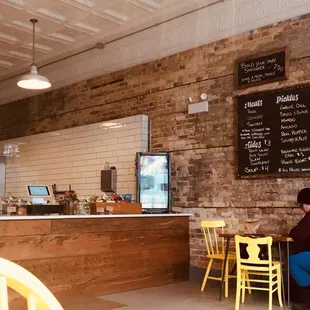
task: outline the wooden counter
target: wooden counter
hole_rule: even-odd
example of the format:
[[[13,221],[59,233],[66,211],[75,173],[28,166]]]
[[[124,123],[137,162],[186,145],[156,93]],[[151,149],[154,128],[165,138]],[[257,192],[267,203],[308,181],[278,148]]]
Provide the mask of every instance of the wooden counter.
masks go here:
[[[135,289],[148,287],[188,280],[189,264],[189,220],[188,215],[148,215],[94,216],[14,217],[0,217],[0,227],[1,241],[0,256],[16,262],[33,273],[55,293],[64,291],[69,294],[100,295],[117,292],[123,292]]]

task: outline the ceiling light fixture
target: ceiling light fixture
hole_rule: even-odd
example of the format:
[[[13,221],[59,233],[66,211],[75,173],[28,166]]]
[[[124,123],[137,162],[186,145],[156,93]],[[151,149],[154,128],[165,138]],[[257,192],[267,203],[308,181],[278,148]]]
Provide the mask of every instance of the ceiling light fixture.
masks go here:
[[[33,90],[45,89],[51,87],[51,83],[49,81],[46,77],[39,74],[38,73],[38,69],[36,65],[35,64],[35,24],[39,21],[35,19],[30,19],[30,21],[33,25],[33,43],[32,58],[32,62],[30,72],[30,74],[27,74],[21,77],[17,84],[19,87],[27,89],[35,89]]]

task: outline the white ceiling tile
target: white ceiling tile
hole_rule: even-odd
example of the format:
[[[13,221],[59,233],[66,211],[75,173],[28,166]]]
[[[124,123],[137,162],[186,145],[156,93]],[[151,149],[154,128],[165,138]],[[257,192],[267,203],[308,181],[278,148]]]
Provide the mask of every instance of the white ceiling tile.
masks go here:
[[[150,11],[152,11],[160,9],[162,6],[160,2],[153,0],[125,0],[144,9]]]
[[[25,5],[25,1],[23,0],[0,0],[0,3],[7,6],[18,9],[23,9]]]
[[[43,53],[47,53],[52,51],[54,50],[50,47],[46,45],[42,44],[36,42],[35,45],[35,50]],[[31,49],[31,51],[33,46],[32,42],[29,43],[23,46],[24,47],[28,49]]]
[[[81,29],[77,29],[77,27],[71,27],[71,25],[67,24],[66,25],[61,31],[57,32],[70,37],[74,38],[75,41],[77,41],[81,42],[81,40],[86,40],[92,37],[93,36],[89,36],[89,34],[84,30],[85,31],[81,31]],[[81,23],[87,24],[87,22],[81,21]]]
[[[109,9],[105,9],[102,11],[98,12],[94,12],[94,15],[96,15],[108,20],[116,23],[121,24],[129,20],[130,18],[127,16],[121,13],[114,10]]]
[[[109,29],[117,27],[119,26],[114,24],[116,23],[111,21],[105,18],[103,18],[96,13],[87,16],[81,20],[80,19],[79,23],[69,24],[68,22],[67,27],[75,29],[75,30],[85,32],[92,35],[99,33],[101,34],[108,29]],[[88,25],[89,26],[94,28],[91,31],[91,27],[88,31],[84,26],[84,25]],[[81,26],[76,26],[76,24],[80,25]]]
[[[3,68],[8,68],[13,66],[13,63],[9,61],[1,60],[0,58],[0,66],[5,67]]]
[[[82,18],[88,14],[92,11],[89,9],[75,7],[63,1],[57,0],[27,0],[27,2],[32,4],[28,7],[28,11],[37,16],[41,16],[44,19],[51,20],[58,23],[59,22],[65,23],[65,22],[74,20],[78,20]]]
[[[63,15],[55,11],[49,10],[51,9],[40,8],[36,10],[35,13],[38,16],[40,16],[45,19],[58,23],[62,23],[67,21],[67,18]]]
[[[85,0],[61,0],[62,2],[72,6],[79,9],[84,10],[90,9],[94,7],[95,5],[93,1]]]
[[[7,22],[5,22],[2,24],[8,27],[14,28],[17,30],[22,31],[27,33],[32,34],[33,30],[33,27],[31,23],[26,23],[22,21],[18,20],[14,20],[9,23]],[[37,26],[36,25],[35,32],[37,33],[41,32],[41,28]]]
[[[60,43],[69,44],[71,44],[75,42],[75,39],[73,37],[59,33],[54,33],[50,34],[47,38],[51,40],[54,40]]]
[[[146,10],[141,7],[127,1],[121,0],[122,1],[116,0],[111,2],[107,2],[105,6],[101,6],[103,5],[98,6],[98,12],[104,11],[105,9],[109,9],[120,13],[124,15],[129,17],[130,20],[135,19],[135,20],[140,22],[141,21],[141,17],[151,16],[151,12]]]
[[[93,35],[93,34],[101,32],[100,31],[100,29],[96,27],[80,22],[78,22],[72,25],[67,25],[67,27],[74,29],[78,31]]]
[[[11,59],[13,58],[6,55],[1,52],[0,53],[0,59],[3,61],[5,61],[13,63],[15,65],[17,61],[14,57],[14,59]]]
[[[24,15],[26,11],[25,8],[19,7],[21,8],[18,8],[11,6],[4,5],[4,4],[0,2],[0,12],[2,16],[2,20],[5,21],[10,21],[14,19],[18,19]]]
[[[73,40],[73,42],[66,40],[66,43],[55,41],[57,40],[53,40],[49,37],[43,37],[41,36],[36,39],[36,45],[38,44],[42,44],[40,45],[51,47],[53,51],[59,51],[63,49],[68,44],[70,44],[74,42]],[[72,38],[71,39],[72,41]]]
[[[7,55],[8,56],[18,58],[16,59],[27,60],[25,61],[31,60],[32,57],[31,54],[28,54],[14,50],[13,51],[9,51]]]
[[[18,44],[19,42],[19,40],[14,36],[0,32],[0,41],[1,41],[12,44]]]

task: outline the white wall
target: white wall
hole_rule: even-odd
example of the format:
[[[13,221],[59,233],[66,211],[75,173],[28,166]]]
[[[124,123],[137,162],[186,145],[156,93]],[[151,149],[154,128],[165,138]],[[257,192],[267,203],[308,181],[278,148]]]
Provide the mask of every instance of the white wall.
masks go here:
[[[5,191],[10,193],[14,196],[19,196],[27,199],[26,184],[36,184],[51,185],[55,183],[58,185],[58,190],[68,189],[69,183],[79,196],[89,196],[102,193],[100,189],[100,174],[106,162],[111,166],[115,166],[117,170],[117,192],[121,194],[128,193],[135,193],[135,152],[146,151],[148,142],[148,120],[145,114],[116,120],[108,122],[99,123],[31,136],[23,137],[16,140],[20,145],[20,154],[18,158],[6,157],[6,178]],[[116,126],[109,127],[113,122]]]

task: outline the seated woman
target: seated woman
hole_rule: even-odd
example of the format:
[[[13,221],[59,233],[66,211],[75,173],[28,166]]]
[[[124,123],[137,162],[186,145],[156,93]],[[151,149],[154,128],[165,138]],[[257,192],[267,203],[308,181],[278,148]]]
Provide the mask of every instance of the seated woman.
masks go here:
[[[297,197],[297,201],[300,206],[305,213],[304,217],[302,219],[295,227],[290,230],[290,235],[294,240],[298,249],[297,254],[290,256],[290,271],[293,278],[301,289],[305,304],[301,305],[294,305],[294,309],[306,309],[310,310],[310,188],[304,188],[299,192]]]

